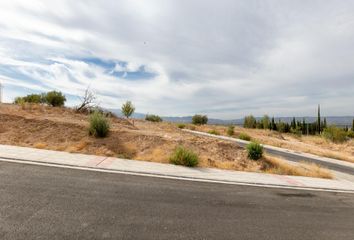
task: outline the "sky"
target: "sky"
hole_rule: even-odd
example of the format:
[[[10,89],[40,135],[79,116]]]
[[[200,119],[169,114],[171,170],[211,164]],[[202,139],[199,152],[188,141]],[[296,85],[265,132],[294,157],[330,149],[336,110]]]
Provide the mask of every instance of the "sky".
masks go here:
[[[187,116],[197,113],[223,119],[240,118],[249,114],[260,116],[267,114],[274,116],[316,116],[317,105],[321,103],[322,115],[354,115],[354,1],[308,0],[264,0],[260,1],[246,0],[241,1],[233,0],[140,0],[74,0],[47,1],[31,0],[0,0],[0,81],[3,86],[3,101],[10,102],[17,96],[54,90],[61,91],[67,96],[67,106],[78,105],[79,98],[88,87],[94,91],[99,105],[106,108],[120,108],[123,102],[130,100],[134,103],[137,112],[158,114],[165,116]]]

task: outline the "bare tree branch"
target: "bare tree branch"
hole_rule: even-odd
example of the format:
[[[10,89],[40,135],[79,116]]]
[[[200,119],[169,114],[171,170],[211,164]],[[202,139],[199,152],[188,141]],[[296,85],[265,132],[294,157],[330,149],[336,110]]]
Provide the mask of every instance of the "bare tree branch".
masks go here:
[[[88,86],[85,91],[83,96],[81,97],[79,97],[81,102],[81,104],[80,105],[76,107],[76,112],[86,112],[92,108],[93,108],[97,106],[96,101],[96,96],[92,90],[91,90],[89,86]]]

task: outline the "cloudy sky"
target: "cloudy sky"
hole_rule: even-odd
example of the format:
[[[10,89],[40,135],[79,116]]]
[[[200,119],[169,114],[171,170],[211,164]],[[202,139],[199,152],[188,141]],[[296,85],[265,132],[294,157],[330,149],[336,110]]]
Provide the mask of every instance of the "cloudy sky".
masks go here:
[[[37,1],[0,0],[0,80],[4,86],[4,100],[10,102],[15,96],[52,90],[59,90],[65,93],[68,99],[67,105],[74,105],[87,86],[94,90],[102,107],[117,108],[126,100],[133,100],[138,112],[174,116],[202,113],[214,117],[227,119],[238,118],[251,113],[258,116],[266,113],[277,116],[293,116],[316,115],[316,107],[319,102],[325,115],[354,115],[354,1],[308,1],[298,1],[206,0],[129,0],[123,1],[117,0],[97,1],[83,0]]]

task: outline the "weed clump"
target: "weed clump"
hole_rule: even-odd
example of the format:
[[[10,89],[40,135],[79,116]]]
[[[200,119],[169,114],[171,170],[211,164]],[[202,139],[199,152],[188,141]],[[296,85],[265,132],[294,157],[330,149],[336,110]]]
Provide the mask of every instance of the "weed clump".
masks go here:
[[[198,165],[199,159],[197,154],[190,150],[189,150],[182,146],[178,146],[174,151],[170,158],[170,162],[177,165],[181,165],[191,167]]]
[[[184,124],[178,124],[177,127],[181,129],[183,129],[187,126]]]
[[[90,121],[89,130],[89,134],[94,136],[97,137],[106,137],[108,134],[110,127],[110,125],[108,119],[101,113],[97,111],[94,111],[90,116],[89,123]]]
[[[244,133],[240,133],[239,135],[239,139],[247,141],[250,141],[251,139],[251,138],[248,134]]]
[[[211,130],[209,130],[208,133],[211,134],[216,135],[220,135],[220,134],[217,130],[213,129]]]
[[[248,144],[246,148],[248,153],[248,158],[252,159],[253,160],[259,160],[263,155],[263,146],[258,143],[254,142],[252,142]]]

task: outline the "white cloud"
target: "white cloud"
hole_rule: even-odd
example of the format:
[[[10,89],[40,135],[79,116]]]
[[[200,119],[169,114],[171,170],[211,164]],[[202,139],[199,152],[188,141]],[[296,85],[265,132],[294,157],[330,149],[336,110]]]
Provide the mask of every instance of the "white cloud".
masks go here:
[[[203,111],[213,117],[234,118],[250,113],[258,115],[266,113],[277,115],[305,115],[314,114],[317,103],[321,103],[328,114],[353,114],[354,70],[351,65],[354,60],[354,15],[354,1],[309,1],[305,3],[290,1],[225,1],[218,3],[211,1],[166,1],[162,0],[142,1],[41,1],[0,1],[0,75],[8,86],[22,86],[28,89],[58,89],[72,95],[80,94],[89,85],[96,90],[103,106],[117,107],[128,98],[136,103],[138,111],[170,115],[185,115]],[[156,77],[139,80],[129,79],[129,72],[138,72],[142,66]],[[85,62],[84,58],[97,58],[117,64],[109,68],[103,65]],[[37,82],[6,75],[4,71],[8,67]],[[113,76],[113,72],[126,72],[121,76]]]

